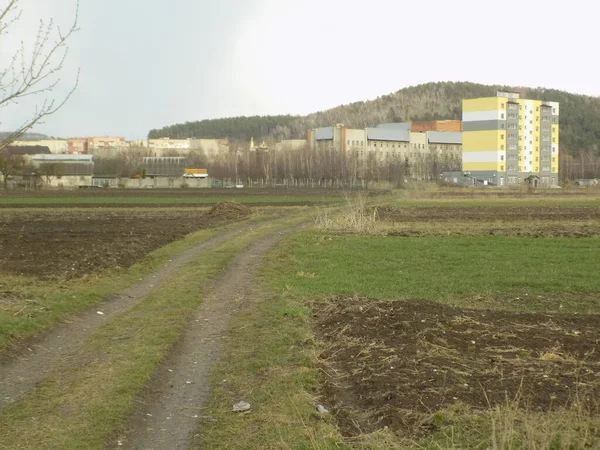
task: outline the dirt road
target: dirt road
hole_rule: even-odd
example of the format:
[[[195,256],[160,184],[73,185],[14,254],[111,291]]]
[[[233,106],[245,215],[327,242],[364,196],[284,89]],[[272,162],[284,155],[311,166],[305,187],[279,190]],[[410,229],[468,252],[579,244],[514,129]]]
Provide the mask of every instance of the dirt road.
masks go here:
[[[203,411],[203,406],[210,392],[210,372],[219,357],[224,335],[227,331],[230,319],[251,295],[260,295],[255,278],[262,257],[293,228],[271,234],[255,242],[250,248],[240,255],[214,283],[210,292],[195,316],[185,334],[155,375],[151,384],[139,400],[139,408],[131,419],[127,432],[114,443],[114,448],[121,448],[152,450],[171,450],[188,448]]]
[[[77,349],[78,345],[102,325],[113,317],[134,306],[174,276],[180,268],[192,261],[204,252],[253,228],[258,224],[249,224],[242,228],[222,233],[211,239],[185,250],[162,267],[122,293],[109,299],[70,319],[28,345],[19,354],[0,360],[0,411],[7,405],[20,399],[48,375],[61,369],[62,362]]]

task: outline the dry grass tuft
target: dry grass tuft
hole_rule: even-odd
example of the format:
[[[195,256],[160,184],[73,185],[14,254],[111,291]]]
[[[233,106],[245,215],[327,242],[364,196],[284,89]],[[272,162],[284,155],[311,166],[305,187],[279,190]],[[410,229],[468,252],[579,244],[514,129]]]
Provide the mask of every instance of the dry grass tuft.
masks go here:
[[[377,208],[368,208],[368,197],[362,193],[354,197],[346,197],[346,205],[341,212],[334,212],[328,209],[320,209],[315,219],[315,224],[316,228],[323,231],[360,234],[366,234],[370,232],[374,229],[377,219]]]

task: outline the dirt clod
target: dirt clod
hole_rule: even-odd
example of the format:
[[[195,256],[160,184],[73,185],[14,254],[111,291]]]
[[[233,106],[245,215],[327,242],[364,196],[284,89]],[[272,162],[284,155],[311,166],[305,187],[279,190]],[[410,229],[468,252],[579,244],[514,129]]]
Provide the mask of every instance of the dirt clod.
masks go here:
[[[228,220],[237,220],[246,218],[250,215],[251,211],[248,207],[236,202],[220,202],[211,208],[207,214],[207,217]]]

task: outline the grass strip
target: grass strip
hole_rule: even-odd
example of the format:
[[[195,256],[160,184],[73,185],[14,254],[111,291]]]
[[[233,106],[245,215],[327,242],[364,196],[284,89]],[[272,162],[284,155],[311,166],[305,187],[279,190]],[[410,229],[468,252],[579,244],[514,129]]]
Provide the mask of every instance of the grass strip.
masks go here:
[[[143,205],[156,205],[161,204],[168,205],[172,204],[181,205],[189,204],[194,205],[210,205],[227,201],[236,202],[244,204],[288,204],[293,203],[306,204],[334,203],[343,201],[342,197],[293,196],[238,196],[204,197],[200,196],[194,197],[133,197],[123,197],[115,196],[112,197],[0,197],[0,205],[63,205],[67,206],[72,204],[77,205],[103,205],[120,204]]]
[[[341,295],[388,299],[421,299],[441,302],[468,308],[485,308],[522,311],[594,313],[598,311],[600,284],[597,275],[600,271],[600,247],[598,238],[528,238],[497,236],[432,236],[403,238],[378,236],[332,235],[305,231],[288,239],[276,250],[278,261],[276,281],[279,291],[291,285],[297,294],[307,299]]]
[[[185,267],[170,284],[159,289],[144,301],[118,316],[104,326],[81,346],[73,361],[66,361],[62,371],[49,377],[21,401],[9,406],[0,417],[0,448],[22,449],[37,448],[66,450],[104,448],[107,437],[113,435],[135,406],[135,397],[183,331],[190,316],[200,303],[209,280],[216,276],[245,248],[261,236],[305,220],[305,216],[296,216],[258,225],[253,230],[210,251]]]
[[[257,298],[233,319],[223,355],[214,373],[212,395],[206,409],[192,448],[233,449],[348,449],[338,432],[330,415],[317,413],[315,396],[320,384],[320,374],[316,366],[316,348],[312,331],[309,323],[311,311],[285,289],[277,291],[277,295],[265,295]],[[262,277],[268,279],[278,274],[279,252],[269,254],[269,262],[262,272]],[[249,402],[252,408],[248,414],[232,414],[232,405],[241,400]]]

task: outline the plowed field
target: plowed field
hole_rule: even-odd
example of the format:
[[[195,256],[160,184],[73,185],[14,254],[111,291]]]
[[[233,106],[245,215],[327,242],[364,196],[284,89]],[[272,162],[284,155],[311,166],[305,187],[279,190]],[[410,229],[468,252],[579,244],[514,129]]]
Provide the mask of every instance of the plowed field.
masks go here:
[[[315,330],[323,345],[321,357],[324,372],[328,374],[324,387],[324,402],[331,406],[342,431],[347,437],[388,427],[393,431],[414,436],[425,434],[431,424],[422,420],[433,412],[460,402],[481,411],[517,399],[530,411],[547,411],[581,401],[594,414],[598,414],[600,403],[600,316],[535,314],[466,310],[429,302],[387,302],[339,298],[317,308]]]
[[[205,212],[196,210],[149,210],[145,209],[104,211],[94,210],[26,211],[0,215],[0,272],[48,277],[54,276],[72,278],[110,268],[127,267],[142,259],[152,251],[197,230],[214,227],[226,223],[226,219],[207,216]]]

